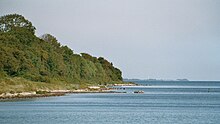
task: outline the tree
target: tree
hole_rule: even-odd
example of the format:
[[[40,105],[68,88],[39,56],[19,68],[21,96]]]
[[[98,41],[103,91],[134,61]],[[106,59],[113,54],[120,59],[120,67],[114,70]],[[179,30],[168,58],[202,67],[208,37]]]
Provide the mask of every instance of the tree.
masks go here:
[[[16,14],[0,17],[0,77],[15,77],[13,76],[24,78],[32,81],[49,82],[53,83],[60,82],[73,83],[74,85],[95,84],[106,82],[114,81],[118,81],[122,80],[121,71],[113,66],[113,64],[107,61],[105,58],[101,57],[100,58],[94,57],[86,53],[79,55],[73,52],[69,47],[65,46],[61,46],[55,37],[49,34],[43,34],[40,38],[35,36],[34,32],[35,28],[33,28],[32,24],[28,21],[22,16]]]
[[[50,34],[45,34],[40,37],[40,38],[45,41],[51,44],[55,47],[59,48],[60,46],[60,44],[55,37]]]
[[[89,60],[95,63],[99,62],[97,58],[92,56],[87,53],[81,53],[81,56],[85,59]]]
[[[24,28],[28,30],[32,33],[34,34],[36,29],[32,24],[31,22],[26,19],[21,15],[17,14],[11,14],[7,15],[0,17],[0,31],[5,32],[7,32],[13,30],[15,28]]]

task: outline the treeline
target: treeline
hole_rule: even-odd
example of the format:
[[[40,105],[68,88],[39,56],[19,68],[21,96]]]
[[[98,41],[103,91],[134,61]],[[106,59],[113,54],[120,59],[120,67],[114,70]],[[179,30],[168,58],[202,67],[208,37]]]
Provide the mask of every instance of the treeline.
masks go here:
[[[86,53],[79,54],[75,54],[69,47],[63,46],[59,43],[55,37],[49,34],[45,34],[40,37],[36,37],[35,32],[36,28],[26,19],[21,15],[15,14],[11,14],[0,17],[0,78],[9,77],[21,77],[32,81],[43,82],[51,83],[59,81],[71,83],[86,83],[90,84],[97,83],[99,84],[106,83],[113,81],[122,81],[122,74],[120,70],[114,67],[112,63],[101,57],[97,58],[90,55]]]

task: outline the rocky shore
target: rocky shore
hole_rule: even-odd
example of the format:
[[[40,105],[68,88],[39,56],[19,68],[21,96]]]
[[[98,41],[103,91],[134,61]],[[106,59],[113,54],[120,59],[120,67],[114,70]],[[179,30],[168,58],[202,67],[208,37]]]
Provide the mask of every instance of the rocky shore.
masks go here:
[[[28,92],[14,93],[4,93],[0,94],[0,100],[3,99],[11,99],[24,98],[28,98],[43,97],[60,96],[62,96],[66,94],[75,93],[127,93],[125,92],[120,92],[109,90],[92,90],[84,89],[80,89],[78,90],[55,90],[39,91]]]
[[[0,99],[11,99],[24,98],[28,98],[43,97],[58,96],[62,96],[66,94],[64,93],[47,93],[39,94],[35,92],[22,92],[20,93],[6,93],[0,94]]]

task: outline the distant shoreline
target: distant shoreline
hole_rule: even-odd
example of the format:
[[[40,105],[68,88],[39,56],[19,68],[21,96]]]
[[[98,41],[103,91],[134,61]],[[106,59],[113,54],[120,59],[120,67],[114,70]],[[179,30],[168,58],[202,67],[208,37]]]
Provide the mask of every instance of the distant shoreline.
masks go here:
[[[164,82],[169,81],[182,82],[187,82],[192,80],[184,79],[174,79],[176,80],[168,79],[123,79],[123,81],[166,81]]]

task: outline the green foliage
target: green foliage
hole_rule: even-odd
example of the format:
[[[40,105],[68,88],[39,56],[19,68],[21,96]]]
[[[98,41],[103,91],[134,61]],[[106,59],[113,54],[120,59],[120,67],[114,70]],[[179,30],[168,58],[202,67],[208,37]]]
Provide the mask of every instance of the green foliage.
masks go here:
[[[49,92],[45,91],[36,91],[36,94],[47,94]]]
[[[55,37],[49,34],[45,34],[39,38],[34,35],[34,31],[35,29],[30,22],[20,15],[14,14],[12,15],[7,15],[0,18],[0,77],[21,77],[27,80],[38,82],[46,82],[52,84],[55,82],[65,82],[71,84],[75,86],[80,86],[84,87],[88,84],[101,84],[106,82],[117,81],[122,81],[121,71],[113,66],[114,65],[101,57],[97,58],[85,53],[80,54],[82,55],[74,54],[72,50],[66,46],[61,46]]]
[[[102,66],[104,69],[106,73],[111,79],[111,80],[115,81],[118,80],[122,80],[122,75],[121,77],[122,73],[119,69],[114,67],[112,63],[109,62],[102,57],[100,57],[98,58],[99,62],[103,65]]]
[[[34,34],[35,32],[35,28],[36,27],[32,26],[32,23],[25,19],[22,15],[14,14],[10,14],[8,15],[2,16],[0,19],[0,31],[7,32],[13,30],[14,30],[14,28],[18,27],[27,29],[28,30],[32,33]]]
[[[53,36],[49,34],[45,34],[41,36],[41,39],[49,43],[56,49],[56,48],[59,49],[60,45],[60,43],[58,43],[57,39]]]

